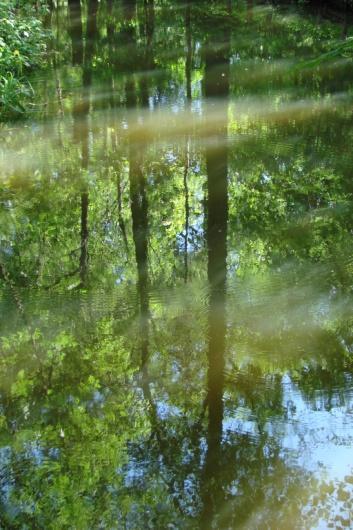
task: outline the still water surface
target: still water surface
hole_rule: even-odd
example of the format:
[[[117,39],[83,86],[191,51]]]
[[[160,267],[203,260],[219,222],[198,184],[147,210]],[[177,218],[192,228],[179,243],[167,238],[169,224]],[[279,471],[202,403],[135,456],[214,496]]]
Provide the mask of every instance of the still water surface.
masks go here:
[[[325,18],[322,13],[248,2],[107,2],[80,7],[75,3],[55,9],[49,21],[53,30],[51,66],[32,80],[38,97],[33,119],[1,128],[0,335],[0,528],[253,529],[342,528],[353,527],[353,279],[352,210],[353,73],[351,60],[343,57],[312,63],[351,30],[349,24]]]

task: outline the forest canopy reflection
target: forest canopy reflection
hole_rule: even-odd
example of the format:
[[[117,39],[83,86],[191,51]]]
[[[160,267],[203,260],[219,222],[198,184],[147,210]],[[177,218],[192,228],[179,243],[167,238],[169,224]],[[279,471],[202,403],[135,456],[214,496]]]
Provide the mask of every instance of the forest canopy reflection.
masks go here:
[[[30,79],[39,107],[26,121],[2,124],[0,155],[0,303],[2,311],[0,350],[0,528],[218,528],[336,528],[352,526],[353,469],[351,459],[353,434],[352,235],[352,70],[350,41],[352,33],[350,8],[339,9],[249,1],[174,2],[154,0],[52,1],[44,19],[53,34],[47,68]]]

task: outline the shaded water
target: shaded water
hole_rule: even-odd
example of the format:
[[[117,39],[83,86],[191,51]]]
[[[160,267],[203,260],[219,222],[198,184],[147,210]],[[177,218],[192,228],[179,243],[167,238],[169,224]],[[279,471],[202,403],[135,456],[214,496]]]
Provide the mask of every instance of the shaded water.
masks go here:
[[[1,127],[0,281],[1,333],[0,385],[0,528],[218,528],[352,528],[353,459],[352,208],[352,64],[344,57],[314,65],[309,63],[351,31],[346,21],[324,19],[323,14],[248,2],[92,2],[59,7],[52,12],[53,48],[50,70],[32,80],[39,99],[35,119]]]

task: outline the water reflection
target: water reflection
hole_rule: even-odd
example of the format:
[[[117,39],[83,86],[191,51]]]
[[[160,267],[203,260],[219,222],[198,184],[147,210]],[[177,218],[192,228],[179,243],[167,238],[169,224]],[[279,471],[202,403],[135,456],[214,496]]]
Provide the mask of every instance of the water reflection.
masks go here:
[[[300,8],[229,2],[196,2],[82,1],[53,9],[52,19],[58,53],[46,84],[37,79],[38,95],[51,102],[46,111],[31,122],[2,128],[1,166],[0,305],[2,311],[0,381],[0,526],[7,528],[317,528],[352,524],[352,327],[351,100],[352,74],[346,60],[303,69],[301,64],[325,49],[327,43],[341,35],[342,27],[334,22],[319,23]],[[346,18],[344,33],[352,32]]]
[[[227,27],[225,32],[213,37],[215,42],[209,42],[205,54],[205,64],[204,87],[206,98],[221,97],[224,108],[219,110],[224,119],[219,121],[219,128],[212,144],[208,145],[205,152],[207,179],[207,232],[206,237],[208,253],[208,278],[210,285],[208,345],[207,405],[208,413],[207,448],[201,486],[203,506],[200,525],[204,528],[212,528],[215,515],[219,512],[223,503],[221,454],[222,448],[223,401],[224,381],[224,365],[226,322],[225,305],[227,248],[228,200],[227,180],[228,176],[228,148],[225,139],[227,135],[228,117],[230,31]]]

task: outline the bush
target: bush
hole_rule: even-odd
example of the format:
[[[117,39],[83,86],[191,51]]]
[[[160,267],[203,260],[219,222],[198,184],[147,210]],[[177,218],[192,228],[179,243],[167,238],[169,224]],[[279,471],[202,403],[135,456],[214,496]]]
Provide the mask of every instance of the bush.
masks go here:
[[[33,91],[28,79],[29,70],[42,64],[46,49],[47,32],[43,28],[42,23],[34,9],[28,2],[25,9],[21,7],[13,0],[0,0],[0,119],[12,119],[24,115],[28,101],[33,95]]]

